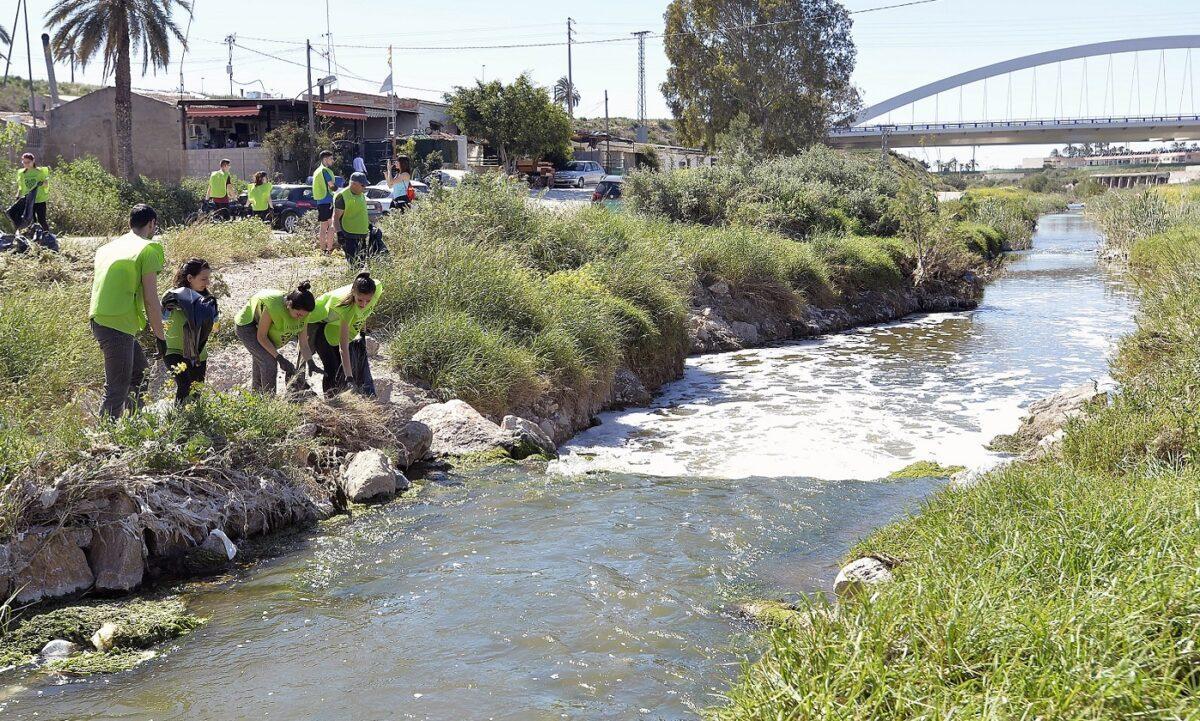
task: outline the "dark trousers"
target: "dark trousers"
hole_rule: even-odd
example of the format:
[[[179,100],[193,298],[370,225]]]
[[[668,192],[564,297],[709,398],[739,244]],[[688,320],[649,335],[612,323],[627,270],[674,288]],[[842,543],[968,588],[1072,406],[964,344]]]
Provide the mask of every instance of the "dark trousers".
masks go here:
[[[47,217],[47,202],[36,202],[33,207],[34,222],[38,223],[44,231],[50,232],[50,228]]]
[[[368,235],[351,234],[344,231],[338,232],[337,237],[338,241],[342,246],[346,258],[351,265],[356,266],[372,258],[390,253],[383,241],[382,231],[372,226]]]
[[[315,352],[321,360],[325,374],[322,380],[322,387],[325,395],[332,395],[352,387],[344,376],[339,346],[328,343],[325,337],[326,323],[309,325],[309,337]],[[373,398],[376,393],[366,353],[365,342],[361,339],[354,339],[350,344],[348,349],[354,369],[353,387],[357,392]]]
[[[104,358],[105,380],[104,398],[101,408],[101,415],[116,420],[127,411],[132,412],[137,410],[147,390],[146,372],[148,365],[144,351],[134,336],[90,321],[91,331],[99,344]]]
[[[173,374],[176,385],[176,404],[182,404],[192,392],[193,384],[204,382],[206,374],[206,361],[198,361],[190,364],[181,354],[169,354],[164,357],[167,368]]]

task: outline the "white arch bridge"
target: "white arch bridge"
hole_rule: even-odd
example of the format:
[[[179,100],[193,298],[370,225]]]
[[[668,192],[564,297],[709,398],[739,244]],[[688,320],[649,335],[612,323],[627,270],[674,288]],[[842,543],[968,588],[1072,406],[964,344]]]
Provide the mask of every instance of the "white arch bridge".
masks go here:
[[[1141,38],[1088,44],[1033,54],[967,71],[908,91],[862,110],[847,127],[832,130],[826,143],[841,148],[917,147],[1200,140],[1200,107],[1196,107],[1192,49],[1200,49],[1200,34]],[[1013,77],[1024,71],[1032,71],[1031,103],[1022,117],[1013,116]],[[1042,90],[1054,89],[1053,108],[1048,115],[1038,113],[1038,68],[1054,68],[1051,86],[1043,85]],[[982,86],[982,120],[963,120],[964,88]],[[1103,72],[1104,88],[1100,111],[1094,113],[1090,103],[1096,92],[1088,78],[1089,59],[1108,58],[1098,69],[1093,61],[1093,72]],[[988,116],[989,84],[999,78],[1008,87],[996,119]],[[1118,84],[1113,57],[1122,58],[1131,69],[1127,104],[1118,100],[1118,94],[1124,95],[1124,82]],[[958,119],[941,121],[942,96],[950,94],[949,110],[953,111],[956,89]],[[917,103],[934,104],[933,119],[916,120]],[[1153,72],[1153,100],[1148,109],[1142,106],[1143,89],[1148,87]],[[1157,65],[1141,66],[1141,53],[1157,50]],[[911,107],[912,121],[892,122],[893,114]],[[1075,79],[1063,85],[1063,67],[1072,62]],[[1168,74],[1174,75],[1177,82],[1168,82]]]

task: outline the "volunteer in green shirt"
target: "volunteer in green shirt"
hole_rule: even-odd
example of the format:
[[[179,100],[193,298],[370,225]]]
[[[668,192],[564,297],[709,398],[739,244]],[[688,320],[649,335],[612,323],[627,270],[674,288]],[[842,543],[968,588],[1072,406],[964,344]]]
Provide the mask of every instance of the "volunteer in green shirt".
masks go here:
[[[247,191],[248,202],[254,215],[265,222],[269,222],[269,215],[271,208],[271,197],[273,185],[267,181],[267,173],[259,170],[254,177],[254,183]]]
[[[349,186],[336,194],[334,202],[334,225],[337,232],[337,239],[342,246],[347,260],[352,264],[357,264],[360,248],[366,248],[371,229],[365,191],[368,181],[366,174],[356,172],[351,175]]]
[[[333,198],[335,186],[335,176],[331,168],[334,161],[334,154],[327,150],[320,153],[320,161],[312,176],[312,190],[313,200],[317,209],[318,229],[317,248],[327,253],[334,251],[335,237],[333,226]]]
[[[375,390],[366,354],[364,331],[366,322],[374,310],[382,293],[382,287],[366,272],[359,273],[351,284],[326,293],[317,299],[317,314],[323,319],[309,327],[309,336],[324,368],[323,389],[327,396],[351,386],[364,395],[375,396]]]
[[[153,239],[157,226],[157,214],[149,205],[137,204],[130,211],[131,232],[100,247],[95,253],[93,286],[89,312],[91,330],[104,356],[105,388],[101,415],[114,419],[137,408],[145,392],[147,359],[135,336],[149,324],[158,346],[158,357],[165,355],[165,341],[161,308],[157,290],[157,274],[165,265],[163,245]]]
[[[223,159],[220,163],[219,169],[210,174],[210,181],[208,191],[208,196],[211,201],[219,206],[227,206],[232,198],[233,176],[229,171],[231,164],[230,159]]]
[[[31,153],[24,153],[21,158],[22,167],[17,170],[17,186],[18,200],[25,198],[33,189],[37,188],[33,208],[34,222],[38,223],[43,230],[50,231],[47,216],[47,205],[49,194],[48,187],[49,169],[37,165],[35,156]]]
[[[279,350],[294,337],[298,337],[300,349],[299,364],[304,365],[312,356],[306,324],[321,319],[314,312],[316,305],[310,282],[305,281],[289,293],[273,289],[265,289],[253,295],[237,317],[235,333],[253,357],[252,390],[274,394],[277,386],[277,370],[283,370],[289,383],[298,370]]]
[[[218,310],[216,298],[210,294],[211,266],[203,258],[190,258],[184,262],[176,272],[172,289],[163,296],[164,320],[166,350],[164,362],[176,381],[176,402],[181,405],[190,397],[195,383],[203,383],[206,375],[208,340],[215,329]]]

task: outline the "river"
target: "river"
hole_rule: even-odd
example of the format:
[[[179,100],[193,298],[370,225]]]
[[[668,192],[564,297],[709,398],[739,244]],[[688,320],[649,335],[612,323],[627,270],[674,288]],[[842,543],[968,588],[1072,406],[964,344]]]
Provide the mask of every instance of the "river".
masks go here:
[[[1114,341],[1132,328],[1134,301],[1123,284],[1096,266],[1097,233],[1077,214],[1043,217],[1032,251],[1019,254],[975,311],[932,315],[821,339],[689,360],[685,378],[669,386],[651,408],[604,415],[601,425],[578,436],[545,474],[508,467],[430,486],[416,499],[381,506],[293,540],[287,552],[238,576],[189,591],[189,606],[210,624],[131,673],[61,685],[13,685],[0,692],[0,714],[6,719],[135,719],[428,720],[694,719],[760,648],[755,632],[722,612],[728,602],[747,597],[788,597],[829,588],[840,558],[857,538],[915,507],[944,481],[879,481],[891,471],[920,459],[985,468],[1000,459],[982,447],[992,435],[1014,430],[1022,408],[1032,400],[1104,374]]]

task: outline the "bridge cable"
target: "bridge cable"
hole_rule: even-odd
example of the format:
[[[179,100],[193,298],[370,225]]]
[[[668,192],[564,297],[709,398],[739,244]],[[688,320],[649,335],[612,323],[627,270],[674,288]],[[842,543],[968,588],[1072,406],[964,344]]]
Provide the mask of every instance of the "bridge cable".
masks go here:
[[[1168,83],[1165,56],[1165,50],[1162,51],[1162,61],[1161,68],[1162,72],[1163,98],[1164,101],[1163,112],[1164,117],[1169,114],[1168,94]]]
[[[1011,123],[1012,117],[1012,73],[1008,72],[1008,90],[1007,99],[1006,120]]]
[[[1164,64],[1165,60],[1165,51],[1160,51],[1159,70],[1155,72],[1155,77],[1156,81],[1152,103],[1151,114],[1157,114],[1157,102],[1159,98],[1159,88],[1161,79],[1165,72]],[[1164,98],[1165,96],[1165,87],[1164,89]]]
[[[1135,52],[1128,107],[1127,110],[1127,116],[1133,116],[1134,100],[1134,93],[1137,89],[1137,115],[1141,115],[1140,92],[1139,53]]]
[[[1108,114],[1109,100],[1113,84],[1112,55],[1110,53],[1107,59],[1107,67],[1105,75],[1105,92],[1101,110],[1101,115]]]
[[[1089,110],[1088,115],[1084,115],[1085,105],[1085,99],[1087,98],[1088,90],[1087,56],[1082,58],[1083,64],[1083,82],[1081,87],[1081,91],[1078,111],[1077,116],[1081,118],[1086,117],[1090,117],[1090,107]]]
[[[1036,66],[1032,68],[1032,79],[1031,106],[1032,104],[1030,119],[1037,119],[1037,68]]]
[[[1062,63],[1060,60],[1057,65],[1057,74],[1054,111],[1056,118],[1062,118],[1065,114],[1065,104],[1062,91]]]
[[[987,110],[988,104],[988,79],[986,76],[983,80],[983,119],[986,120],[988,119],[988,114]]]

